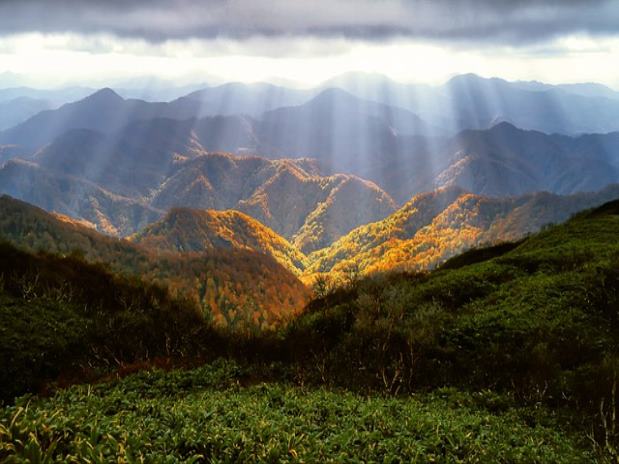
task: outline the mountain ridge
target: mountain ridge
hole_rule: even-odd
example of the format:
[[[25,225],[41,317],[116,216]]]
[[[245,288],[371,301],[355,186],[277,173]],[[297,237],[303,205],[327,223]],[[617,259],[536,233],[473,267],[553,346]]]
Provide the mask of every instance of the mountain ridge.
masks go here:
[[[505,198],[486,197],[470,193],[459,187],[446,187],[433,192],[416,195],[396,212],[381,221],[361,226],[327,247],[308,255],[309,264],[305,273],[308,278],[315,273],[327,273],[341,274],[353,269],[358,273],[365,274],[397,270],[418,271],[434,268],[448,258],[475,247],[516,240],[541,229],[548,224],[563,222],[579,211],[619,198],[619,184],[614,184],[598,192],[586,193],[564,196],[543,192]]]
[[[295,274],[300,274],[306,265],[306,257],[286,240],[256,220],[241,212],[233,210],[218,211],[214,210],[203,210],[177,207],[172,209],[160,220],[147,226],[128,239],[132,242],[152,250],[186,252],[203,252],[215,249],[246,249],[258,252],[272,257],[281,264]]]
[[[75,221],[67,221],[30,204],[2,194],[0,198],[0,239],[27,250],[35,252],[41,251],[62,256],[77,254],[92,263],[102,263],[121,275],[137,277],[166,287],[172,296],[191,299],[202,311],[205,318],[212,320],[218,325],[249,331],[259,327],[266,328],[276,326],[301,311],[308,296],[308,291],[295,275],[272,257],[249,249],[213,249],[197,253],[185,254],[172,251],[157,253],[150,249],[128,241],[104,235]]]

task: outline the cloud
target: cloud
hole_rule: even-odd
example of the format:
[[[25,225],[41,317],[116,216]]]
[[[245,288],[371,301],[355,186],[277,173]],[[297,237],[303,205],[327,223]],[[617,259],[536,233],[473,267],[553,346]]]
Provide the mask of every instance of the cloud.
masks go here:
[[[50,33],[109,34],[158,42],[172,39],[211,38],[245,39],[259,37],[340,37],[367,40],[381,40],[394,37],[407,37],[435,40],[489,42],[498,42],[513,45],[528,44],[575,33],[595,35],[619,35],[619,8],[615,0],[166,0],[0,0],[0,35],[34,32]]]

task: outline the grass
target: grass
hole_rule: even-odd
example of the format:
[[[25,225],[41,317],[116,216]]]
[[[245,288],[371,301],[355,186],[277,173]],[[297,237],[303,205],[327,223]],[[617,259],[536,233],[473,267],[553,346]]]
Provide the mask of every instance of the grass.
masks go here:
[[[349,392],[302,388],[280,383],[260,383],[244,385],[246,377],[238,365],[227,361],[190,371],[146,371],[110,384],[75,386],[47,399],[25,397],[0,413],[0,459],[4,462],[255,462],[266,463],[289,462],[375,462],[524,463],[541,462],[566,463],[591,462],[595,458],[582,435],[560,429],[551,410],[516,407],[511,398],[488,392],[469,394],[447,389],[410,397],[361,396]]]

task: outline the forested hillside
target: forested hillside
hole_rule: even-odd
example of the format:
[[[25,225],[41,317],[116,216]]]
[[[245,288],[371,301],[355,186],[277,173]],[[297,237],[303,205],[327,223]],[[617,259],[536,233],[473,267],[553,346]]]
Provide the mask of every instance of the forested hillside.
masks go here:
[[[495,198],[471,194],[458,187],[445,188],[415,196],[400,209],[383,220],[359,227],[331,245],[308,256],[309,265],[305,273],[330,272],[332,277],[353,272],[357,274],[368,274],[393,270],[416,271],[432,269],[449,258],[471,248],[519,239],[546,226],[563,222],[578,211],[595,206],[619,197],[619,186],[611,185],[599,192],[560,196],[545,192],[506,198]]]
[[[304,305],[308,294],[307,290],[294,274],[272,258],[253,249],[241,248],[213,248],[194,253],[184,254],[175,252],[161,253],[133,244],[126,240],[105,236],[88,227],[53,216],[38,208],[8,197],[0,197],[0,238],[28,250],[54,253],[63,256],[71,255],[82,256],[90,262],[104,263],[116,272],[132,276],[138,276],[147,282],[156,283],[166,287],[173,295],[187,297],[200,307],[204,316],[221,324],[249,330],[276,325],[298,313]]]
[[[350,460],[361,453],[342,445],[350,439],[376,459],[422,453],[470,463],[488,459],[509,462],[611,462],[618,440],[613,404],[619,357],[615,340],[619,335],[617,309],[619,302],[619,202],[611,202],[517,243],[469,252],[445,263],[440,269],[424,274],[396,273],[349,281],[345,287],[322,287],[303,313],[278,333],[217,332],[190,303],[171,300],[161,290],[115,276],[75,258],[30,255],[6,245],[2,247],[2,316],[4,370],[4,396],[53,385],[54,377],[65,372],[60,384],[103,374],[119,367],[118,374],[157,364],[167,368],[222,356],[236,360],[186,372],[148,372],[102,387],[83,386],[59,392],[49,400],[37,399],[25,409],[25,399],[2,411],[0,435],[18,444],[13,448],[0,448],[0,457],[38,453],[49,456],[83,456],[87,448],[103,456],[144,456],[144,445],[158,457],[164,445],[159,431],[171,429],[162,423],[153,429],[145,424],[160,420],[163,409],[182,411],[183,424],[220,431],[221,435],[192,433],[189,429],[170,433],[191,440],[191,445],[173,445],[174,452],[198,459],[207,452],[267,462],[269,456],[305,456],[318,459],[332,452]],[[238,444],[238,428],[250,418],[248,403],[285,428],[265,432],[266,443],[251,441],[251,452]],[[320,448],[308,428],[333,424],[327,436],[339,443]],[[77,417],[97,422],[108,438],[86,435]],[[369,416],[352,427],[335,419],[339,411],[347,418]],[[378,392],[395,394],[414,393],[414,398],[387,399],[374,396]],[[343,387],[351,392],[325,392],[316,386]],[[413,430],[418,434],[393,441],[387,437]],[[125,410],[128,404],[138,408],[142,422]],[[77,425],[60,433],[64,419]],[[281,433],[289,437],[288,448],[281,448]],[[381,441],[380,449],[371,445],[373,436]],[[436,434],[436,423],[444,423],[440,436]],[[254,437],[261,424],[251,422]],[[119,421],[104,418],[103,410]],[[129,425],[129,435],[118,434]]]
[[[193,210],[185,208],[174,208],[161,220],[148,226],[130,238],[131,241],[151,250],[186,253],[216,250],[252,250],[272,257],[289,270],[298,274],[302,272],[306,264],[306,257],[286,240],[256,220],[243,213],[233,210],[220,211],[212,210]]]

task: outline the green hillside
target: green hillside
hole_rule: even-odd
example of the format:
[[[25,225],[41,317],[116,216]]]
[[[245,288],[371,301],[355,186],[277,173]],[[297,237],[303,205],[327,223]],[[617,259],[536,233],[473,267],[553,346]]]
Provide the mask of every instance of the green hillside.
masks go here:
[[[320,360],[320,372],[307,368],[307,375],[327,379],[334,384],[362,386],[389,390],[394,392],[449,385],[477,389],[488,388],[511,392],[528,401],[569,404],[594,410],[611,395],[619,361],[619,241],[619,201],[592,211],[581,213],[563,225],[554,226],[513,246],[501,246],[485,251],[473,251],[446,263],[440,270],[419,274],[389,274],[352,282],[346,287],[329,292],[328,285],[321,287],[323,297],[311,303],[307,311],[288,328],[289,351],[297,364],[310,366]]]
[[[77,257],[60,257],[42,254],[34,255],[0,243],[0,366],[0,402],[11,401],[14,396],[29,392],[44,391],[48,382],[70,383],[95,379],[125,364],[163,357],[180,357],[189,352],[196,354],[208,349],[203,339],[215,339],[214,331],[209,327],[198,308],[189,302],[171,299],[164,289],[144,283],[135,278],[127,278],[114,275],[100,265],[89,264]]]
[[[553,226],[520,242],[466,252],[427,274],[393,273],[359,279],[352,276],[345,287],[332,288],[325,281],[303,313],[283,329],[243,336],[212,331],[186,306],[152,313],[158,306],[141,299],[116,313],[127,301],[127,294],[103,285],[106,305],[94,303],[102,296],[71,297],[67,305],[45,275],[4,272],[2,326],[7,333],[19,333],[2,346],[3,364],[24,353],[4,374],[3,385],[23,377],[22,391],[38,391],[77,382],[66,377],[50,381],[68,367],[96,366],[109,380],[156,364],[158,354],[164,367],[190,366],[220,357],[229,359],[188,371],[147,371],[110,383],[76,386],[53,393],[50,399],[24,397],[0,411],[0,460],[66,460],[172,462],[566,462],[616,462],[619,431],[616,411],[619,352],[619,200],[579,214],[563,225]],[[97,269],[87,264],[73,275],[58,272],[78,289],[101,288],[97,282],[79,280]],[[73,258],[48,258],[50,271]],[[46,353],[40,368],[31,369],[39,352]],[[48,372],[46,379],[27,378],[29,372]],[[82,312],[81,308],[103,308],[96,313]],[[131,283],[119,282],[120,288],[135,289]],[[49,337],[53,330],[66,335]],[[65,355],[79,353],[77,360]]]

